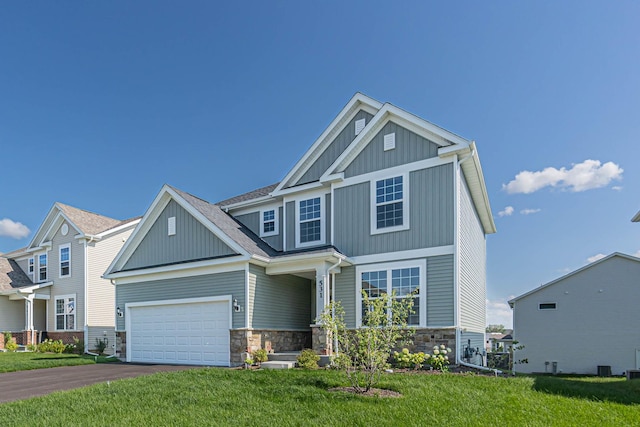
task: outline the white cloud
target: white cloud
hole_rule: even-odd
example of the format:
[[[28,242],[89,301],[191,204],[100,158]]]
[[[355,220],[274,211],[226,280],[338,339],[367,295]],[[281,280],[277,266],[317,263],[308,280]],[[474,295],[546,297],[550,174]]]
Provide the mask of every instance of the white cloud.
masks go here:
[[[30,231],[28,227],[19,222],[15,222],[7,218],[3,218],[5,219],[0,220],[0,236],[4,236],[9,237],[16,239],[20,239],[25,237],[29,235]]]
[[[569,169],[563,167],[559,169],[552,167],[548,167],[540,171],[523,171],[517,174],[515,178],[507,184],[503,184],[502,188],[510,194],[522,193],[527,194],[532,193],[546,187],[559,187],[574,192],[579,192],[604,187],[608,185],[612,180],[618,180],[622,179],[623,169],[613,162],[609,162],[602,164],[597,160],[592,160],[588,159],[581,163],[575,164]]]
[[[587,257],[587,262],[590,263],[592,263],[605,257],[607,256],[601,253],[599,253],[595,255],[588,258]]]
[[[512,329],[513,322],[512,317],[512,311],[507,302],[515,296],[510,296],[503,300],[486,300],[487,320],[487,324],[501,324],[505,326],[505,328]]]
[[[524,209],[519,212],[523,215],[528,215],[537,213],[541,211],[541,209],[537,208],[539,209]]]
[[[506,206],[503,211],[498,212],[498,216],[502,217],[506,216],[510,216],[513,214],[514,210],[515,209],[511,206]]]
[[[612,190],[618,191],[622,191],[623,187],[621,186],[614,186],[613,185]]]

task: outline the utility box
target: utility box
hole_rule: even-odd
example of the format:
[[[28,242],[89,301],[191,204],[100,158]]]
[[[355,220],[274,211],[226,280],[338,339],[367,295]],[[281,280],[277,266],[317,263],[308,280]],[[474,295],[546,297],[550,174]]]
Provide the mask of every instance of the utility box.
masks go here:
[[[597,375],[600,377],[611,377],[611,366],[599,365],[597,367]]]
[[[638,379],[640,379],[640,370],[627,370],[627,380]]]

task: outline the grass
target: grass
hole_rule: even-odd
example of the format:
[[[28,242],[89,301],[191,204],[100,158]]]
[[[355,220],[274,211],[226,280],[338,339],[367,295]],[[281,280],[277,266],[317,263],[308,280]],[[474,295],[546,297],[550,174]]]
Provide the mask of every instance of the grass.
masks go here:
[[[281,426],[331,425],[359,426],[372,425],[520,425],[534,426],[561,425],[636,425],[640,419],[640,381],[628,381],[617,378],[579,379],[548,377],[495,378],[482,376],[394,374],[385,375],[378,386],[400,392],[404,396],[399,398],[362,397],[342,392],[328,392],[329,388],[347,384],[343,373],[331,371],[254,371],[205,368],[186,371],[165,373],[101,384],[33,399],[0,405],[0,425],[170,425],[242,425],[271,424]]]
[[[87,355],[81,356],[73,354],[58,354],[46,353],[24,352],[4,352],[0,354],[0,373],[64,366],[82,365],[98,363],[104,363],[118,360],[114,358],[108,359],[102,355],[96,357]]]

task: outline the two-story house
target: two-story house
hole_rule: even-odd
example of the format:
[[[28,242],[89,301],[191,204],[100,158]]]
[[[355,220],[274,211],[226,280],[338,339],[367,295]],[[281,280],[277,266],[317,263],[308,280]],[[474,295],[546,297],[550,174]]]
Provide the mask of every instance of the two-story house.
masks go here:
[[[140,220],[136,219],[121,221],[56,202],[50,210],[27,247],[0,256],[0,331],[11,331],[19,344],[37,343],[44,338],[60,339],[69,344],[74,343],[74,337],[85,342],[85,350],[95,348],[95,339],[109,340],[109,351],[115,342],[115,293],[112,285],[101,276]]]
[[[165,184],[133,233],[104,275],[116,285],[117,333],[122,342],[120,349],[128,361],[220,365],[241,364],[243,352],[260,347],[280,352],[311,347],[323,354],[331,349],[317,322],[317,316],[331,300],[339,300],[346,311],[348,326],[356,328],[361,324],[363,290],[372,298],[395,291],[399,299],[417,290],[410,322],[417,330],[416,347],[424,351],[443,343],[454,349],[457,361],[469,339],[474,348],[484,346],[485,316],[485,235],[496,232],[475,143],[465,139],[390,104],[384,104],[359,93],[355,95],[281,182],[214,204]]]

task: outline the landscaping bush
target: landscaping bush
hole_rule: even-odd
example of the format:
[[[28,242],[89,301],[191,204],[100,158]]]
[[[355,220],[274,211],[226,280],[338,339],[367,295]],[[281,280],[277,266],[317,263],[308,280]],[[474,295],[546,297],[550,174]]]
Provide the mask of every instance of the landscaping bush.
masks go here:
[[[65,347],[64,353],[75,354],[82,355],[84,351],[84,341],[74,336],[73,338],[74,342],[73,344],[67,344]]]
[[[17,344],[13,338],[10,338],[8,342],[5,342],[5,349],[10,352],[14,352],[18,349],[18,345]]]
[[[419,369],[423,367],[423,364],[427,358],[426,354],[422,352],[414,353],[410,353],[407,348],[403,348],[401,352],[394,352],[394,361],[395,365],[399,368],[404,368]]]
[[[320,360],[320,356],[311,349],[304,349],[297,358],[297,362],[298,366],[304,369],[318,369],[318,361]]]
[[[38,345],[37,351],[41,353],[56,353],[60,354],[64,352],[67,346],[61,340],[57,340],[47,339]]]
[[[254,362],[259,364],[267,361],[268,359],[268,354],[266,350],[264,349],[257,349],[252,352],[251,355]]]
[[[109,342],[107,338],[102,339],[96,338],[96,351],[99,355],[103,355],[105,350],[107,347]]]
[[[433,355],[426,355],[428,363],[433,367],[439,371],[444,372],[448,370],[448,366],[450,362],[448,355],[452,350],[444,345],[437,346],[436,344],[433,349]]]

